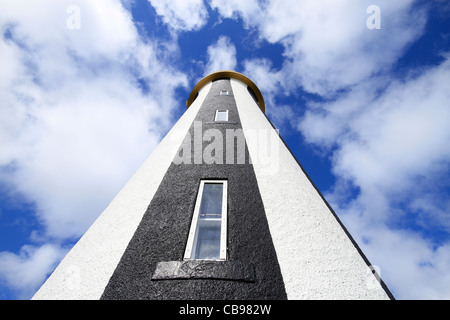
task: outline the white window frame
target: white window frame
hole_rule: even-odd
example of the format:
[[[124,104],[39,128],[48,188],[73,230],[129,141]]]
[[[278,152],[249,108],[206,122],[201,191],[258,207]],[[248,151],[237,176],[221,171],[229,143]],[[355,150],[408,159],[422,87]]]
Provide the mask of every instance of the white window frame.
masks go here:
[[[220,109],[218,110],[216,110],[215,117],[215,121],[220,121],[218,120],[217,119],[219,112],[226,112],[226,120],[219,120],[222,121],[228,121],[228,116],[229,112],[228,111],[230,110]]]
[[[225,90],[221,90],[220,93],[220,95],[229,95],[229,91]]]
[[[216,184],[223,184],[222,193],[222,211],[220,221],[221,225],[220,236],[220,244],[219,259],[198,259],[201,260],[226,260],[227,244],[227,180],[201,180],[194,210],[194,212],[190,229],[184,256],[184,260],[198,260],[195,258],[195,253],[197,241],[197,232],[199,224],[199,216],[203,193],[204,185],[209,183]]]

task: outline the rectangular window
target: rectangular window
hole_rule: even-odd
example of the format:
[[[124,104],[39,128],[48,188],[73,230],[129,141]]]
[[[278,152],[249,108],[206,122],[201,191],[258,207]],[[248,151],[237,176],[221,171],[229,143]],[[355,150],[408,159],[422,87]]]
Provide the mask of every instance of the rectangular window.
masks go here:
[[[200,184],[193,216],[188,238],[184,259],[187,260],[191,259],[198,260],[226,260],[226,240],[227,218],[227,180],[202,180]]]
[[[215,117],[215,121],[228,121],[228,110],[217,110],[216,113]]]
[[[229,94],[228,91],[226,91],[222,90],[221,92],[220,90],[220,95],[228,95]]]

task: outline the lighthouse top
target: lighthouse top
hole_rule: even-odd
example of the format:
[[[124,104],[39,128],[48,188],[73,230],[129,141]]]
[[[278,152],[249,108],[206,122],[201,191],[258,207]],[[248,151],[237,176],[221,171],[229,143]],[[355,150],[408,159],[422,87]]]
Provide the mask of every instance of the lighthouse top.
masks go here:
[[[254,97],[262,111],[265,112],[265,105],[264,100],[260,91],[258,87],[254,83],[254,82],[247,77],[240,73],[234,71],[228,70],[223,70],[225,71],[220,71],[212,73],[206,76],[197,83],[191,92],[187,101],[186,100],[186,104],[188,108],[192,104],[196,97],[199,91],[203,86],[212,81],[223,78],[233,78],[241,81],[247,85]]]

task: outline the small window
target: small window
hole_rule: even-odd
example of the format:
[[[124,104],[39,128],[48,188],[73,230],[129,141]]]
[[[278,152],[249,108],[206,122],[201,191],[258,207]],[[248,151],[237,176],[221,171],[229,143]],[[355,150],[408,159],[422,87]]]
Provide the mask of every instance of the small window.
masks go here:
[[[226,260],[226,240],[227,218],[227,180],[222,180],[218,181],[212,180],[202,180],[199,189],[188,239],[184,259],[187,260]]]
[[[220,95],[229,95],[229,92],[228,91],[222,90],[221,92],[220,90]]]
[[[216,113],[215,117],[215,121],[228,121],[228,110],[217,110]]]

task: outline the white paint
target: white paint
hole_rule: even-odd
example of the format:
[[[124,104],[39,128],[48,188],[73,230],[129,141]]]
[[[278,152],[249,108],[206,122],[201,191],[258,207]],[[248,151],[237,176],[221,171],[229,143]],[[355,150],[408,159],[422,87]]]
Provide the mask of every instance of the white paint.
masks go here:
[[[99,299],[102,294],[153,197],[193,121],[211,86],[210,82],[199,91],[198,97],[133,176],[89,229],[66,256],[33,298],[53,300],[60,299]]]
[[[284,144],[280,141],[272,151],[278,152],[279,167],[274,169],[258,162],[253,164],[274,245],[280,266],[288,298],[293,299],[390,299],[378,282],[374,282],[375,277],[334,216]],[[246,84],[231,78],[231,83],[244,133],[248,131],[261,130],[275,131],[248,92]],[[258,145],[250,139],[247,143],[251,159],[258,156]]]

